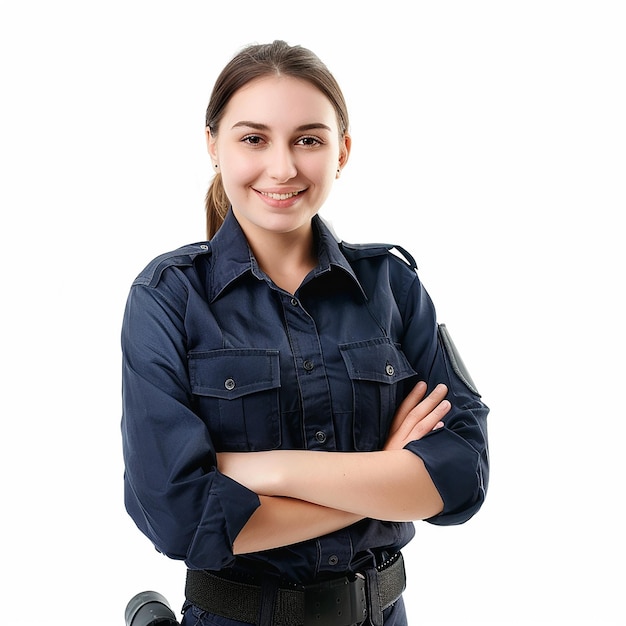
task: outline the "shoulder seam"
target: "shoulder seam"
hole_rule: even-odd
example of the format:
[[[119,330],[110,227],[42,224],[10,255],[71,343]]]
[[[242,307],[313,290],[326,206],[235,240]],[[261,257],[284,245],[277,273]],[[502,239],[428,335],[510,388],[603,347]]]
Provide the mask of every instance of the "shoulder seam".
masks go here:
[[[197,256],[211,253],[209,242],[202,242],[194,244],[190,244],[160,255],[154,258],[134,280],[133,286],[138,285],[153,287],[157,286],[164,271],[170,267],[178,267],[191,265]]]
[[[390,254],[401,260],[413,270],[417,270],[417,264],[413,256],[403,247],[396,244],[380,243],[358,244],[351,244],[341,240],[340,244],[342,248],[357,251],[377,251],[375,250],[385,251]]]

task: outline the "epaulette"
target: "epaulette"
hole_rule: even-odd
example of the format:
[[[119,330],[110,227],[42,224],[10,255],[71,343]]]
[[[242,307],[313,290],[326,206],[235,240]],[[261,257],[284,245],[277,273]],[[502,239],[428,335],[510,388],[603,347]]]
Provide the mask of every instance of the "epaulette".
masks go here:
[[[375,243],[363,244],[353,244],[341,241],[339,245],[347,256],[354,260],[390,253],[404,261],[412,270],[417,270],[417,265],[413,256],[402,247],[396,244]]]
[[[132,285],[143,285],[153,287],[157,285],[164,270],[170,267],[180,267],[191,266],[198,255],[206,255],[211,253],[211,249],[208,241],[186,245],[158,256],[149,263],[134,281]]]

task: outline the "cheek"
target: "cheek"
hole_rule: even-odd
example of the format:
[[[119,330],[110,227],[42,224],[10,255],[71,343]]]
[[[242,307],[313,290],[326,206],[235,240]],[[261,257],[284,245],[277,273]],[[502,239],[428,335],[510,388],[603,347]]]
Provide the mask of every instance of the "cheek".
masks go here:
[[[333,162],[335,163],[330,164],[327,169],[326,171],[326,175],[329,182],[332,183],[336,179],[337,173],[339,167],[338,162]]]
[[[256,170],[253,163],[245,159],[239,158],[232,158],[226,157],[221,161],[222,180],[227,192],[229,187],[235,187],[245,185],[251,182],[256,177]]]
[[[308,164],[308,174],[310,178],[323,182],[328,182],[334,180],[337,168],[338,168],[338,162],[336,162],[331,159],[324,159],[322,160],[313,161]]]

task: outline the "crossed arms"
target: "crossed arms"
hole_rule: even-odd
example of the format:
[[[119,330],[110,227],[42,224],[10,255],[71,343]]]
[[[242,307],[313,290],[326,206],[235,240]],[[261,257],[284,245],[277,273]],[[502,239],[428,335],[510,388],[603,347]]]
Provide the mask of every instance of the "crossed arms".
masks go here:
[[[218,467],[221,472],[258,494],[261,503],[235,539],[234,554],[241,554],[279,547],[314,538],[345,527],[365,518],[393,521],[406,521],[430,518],[443,510],[443,502],[420,457],[404,448],[408,443],[419,439],[434,429],[443,427],[442,419],[452,406],[445,398],[448,388],[440,383],[428,396],[426,383],[420,381],[402,403],[395,414],[384,450],[372,452],[326,452],[299,450],[281,450],[262,452],[218,454]]]

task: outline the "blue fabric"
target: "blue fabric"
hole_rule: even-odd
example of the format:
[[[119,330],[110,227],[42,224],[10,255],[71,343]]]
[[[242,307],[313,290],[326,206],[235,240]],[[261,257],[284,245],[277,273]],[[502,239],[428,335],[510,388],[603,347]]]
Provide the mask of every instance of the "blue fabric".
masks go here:
[[[212,241],[193,244],[156,258],[142,271],[131,287],[123,322],[123,408],[122,427],[125,468],[125,501],[128,513],[161,553],[184,561],[191,568],[245,573],[267,571],[293,582],[307,584],[319,578],[358,570],[400,550],[414,535],[413,524],[365,520],[332,534],[285,548],[236,557],[231,553],[234,539],[259,504],[257,495],[217,471],[215,452],[296,449],[335,451],[368,451],[382,448],[397,405],[418,380],[426,380],[431,388],[441,381],[447,385],[453,406],[442,428],[406,446],[424,461],[444,501],[444,512],[428,521],[441,525],[463,523],[479,509],[484,499],[488,474],[486,420],[488,408],[455,373],[439,334],[435,309],[413,266],[382,245],[360,246],[338,243],[321,219],[313,218],[319,263],[294,295],[279,289],[260,269],[235,218],[231,212]]]

